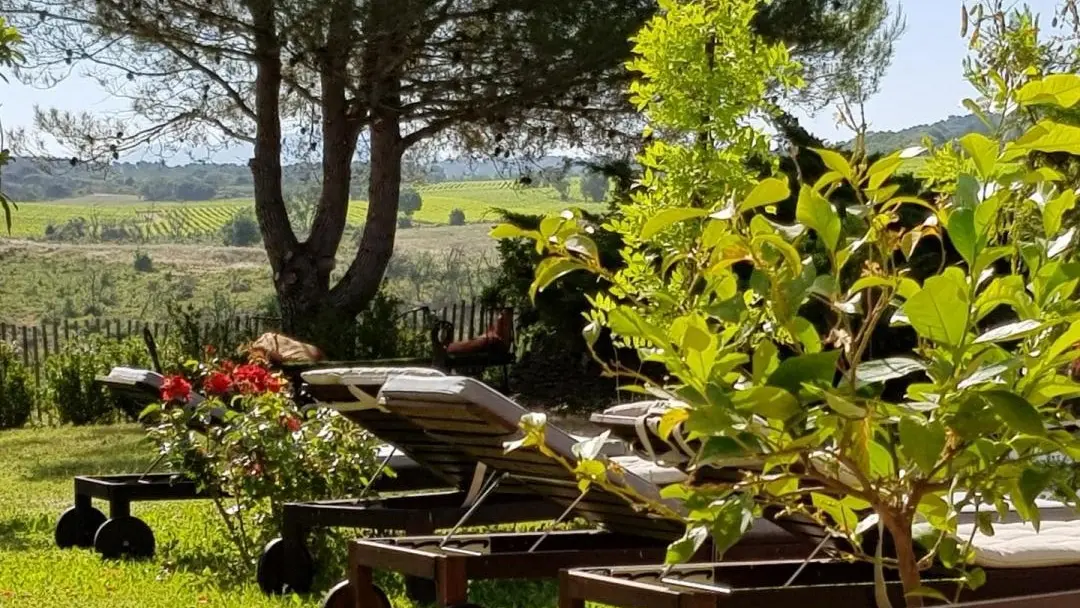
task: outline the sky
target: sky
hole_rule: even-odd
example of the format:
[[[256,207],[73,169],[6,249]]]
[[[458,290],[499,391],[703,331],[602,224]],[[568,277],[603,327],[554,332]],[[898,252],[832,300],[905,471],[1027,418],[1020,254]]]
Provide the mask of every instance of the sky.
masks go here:
[[[904,35],[897,43],[892,64],[882,82],[880,92],[867,102],[866,111],[871,130],[897,130],[917,125],[933,123],[952,115],[965,114],[960,102],[974,93],[963,78],[962,61],[967,52],[966,41],[960,37],[960,0],[894,0],[893,4],[904,13],[907,26]],[[16,83],[0,84],[0,117],[5,128],[31,125],[34,105],[77,111],[103,111],[117,108],[117,100],[112,100],[91,80],[76,76],[51,89],[38,90]],[[805,126],[825,140],[842,141],[850,138],[850,133],[835,126],[834,109],[826,108],[814,116],[802,116]],[[1058,0],[1026,0],[1027,4],[1036,12],[1046,15],[1044,22],[1048,22]],[[214,158],[219,162],[245,162],[248,155],[241,150],[225,151]]]

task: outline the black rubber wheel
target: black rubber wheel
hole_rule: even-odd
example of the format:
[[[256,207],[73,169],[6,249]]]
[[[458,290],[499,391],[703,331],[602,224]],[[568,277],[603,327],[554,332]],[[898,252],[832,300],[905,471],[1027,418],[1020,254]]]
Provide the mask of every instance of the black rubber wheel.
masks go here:
[[[348,580],[343,580],[329,590],[322,601],[321,608],[355,608],[356,604],[354,589]],[[374,585],[373,589],[377,602],[375,606],[364,606],[361,608],[393,608],[387,595],[380,587]]]
[[[154,556],[156,545],[153,533],[146,523],[135,517],[128,516],[105,521],[98,529],[94,539],[94,549],[106,559],[147,559]]]
[[[258,561],[257,568],[257,581],[261,590],[267,595],[279,595],[290,592],[303,594],[310,591],[314,580],[314,563],[306,547],[299,545],[290,552],[283,538],[276,538],[266,545]]]
[[[423,605],[434,604],[436,599],[436,584],[434,580],[426,578],[410,576],[406,576],[404,581],[405,583],[406,596],[416,604]]]
[[[63,548],[79,547],[84,548],[93,548],[95,535],[98,529],[107,519],[101,511],[93,507],[85,508],[72,507],[63,512],[57,522],[54,533],[54,538],[58,547]]]

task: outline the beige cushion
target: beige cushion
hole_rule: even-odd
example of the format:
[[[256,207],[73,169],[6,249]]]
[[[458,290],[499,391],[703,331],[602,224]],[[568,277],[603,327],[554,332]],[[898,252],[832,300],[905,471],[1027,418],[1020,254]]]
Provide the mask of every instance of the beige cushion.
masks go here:
[[[665,466],[639,457],[630,455],[631,456],[617,456],[610,458],[611,461],[634,474],[659,486],[681,483],[689,479],[687,475],[677,468]]]
[[[304,381],[310,384],[320,386],[339,385],[348,387],[355,400],[346,402],[322,403],[325,407],[341,412],[378,408],[377,396],[379,391],[388,380],[396,376],[406,375],[414,377],[444,377],[442,372],[431,368],[409,367],[353,367],[351,368],[333,368],[310,370],[301,374]]]
[[[448,376],[440,378],[426,377],[396,376],[387,381],[380,394],[380,401],[390,405],[393,412],[407,418],[411,407],[421,407],[426,403],[436,402],[481,408],[489,415],[501,421],[506,427],[517,428],[522,417],[530,412],[483,383],[470,378]],[[572,449],[579,441],[558,427],[548,423],[545,434],[547,447],[571,462],[577,461]],[[658,483],[645,478],[624,465],[623,481],[635,491],[647,498],[660,500]],[[650,475],[659,476],[663,473],[650,468]],[[515,458],[512,452],[500,458],[504,460]],[[566,471],[567,481],[576,481],[573,475]],[[632,457],[627,457],[656,467],[653,463]],[[641,465],[634,465],[641,470]]]
[[[961,510],[955,538],[962,545],[971,539],[974,556],[974,565],[987,568],[1008,568],[1013,569],[1049,567],[1080,564],[1080,515],[1060,501],[1038,499],[1035,503],[1040,512],[1041,524],[1038,531],[1029,523],[1022,521],[1014,509],[1002,517],[992,505],[968,506]],[[992,513],[994,536],[986,536],[979,531],[975,522],[977,511]],[[921,523],[915,526],[917,533],[930,532],[929,524]],[[957,493],[955,500],[962,500],[962,494]]]

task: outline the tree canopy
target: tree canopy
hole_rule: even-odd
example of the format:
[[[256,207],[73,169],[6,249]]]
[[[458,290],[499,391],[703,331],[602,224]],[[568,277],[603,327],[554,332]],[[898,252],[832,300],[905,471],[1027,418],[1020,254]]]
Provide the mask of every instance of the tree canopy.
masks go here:
[[[130,100],[130,110],[110,116],[39,112],[37,124],[71,149],[79,160],[104,160],[147,145],[166,150],[219,147],[244,142],[254,149],[251,165],[259,224],[273,270],[287,330],[305,333],[297,323],[327,309],[345,317],[359,312],[375,293],[393,249],[403,154],[426,140],[500,155],[523,154],[551,144],[573,146],[614,137],[631,110],[622,92],[628,75],[621,65],[629,55],[629,38],[654,8],[648,0],[553,0],[541,3],[516,0],[207,0],[0,0],[0,8],[30,39],[25,77],[47,85],[68,74],[77,63],[113,94]],[[307,152],[321,155],[321,192],[308,239],[299,240],[289,222],[281,185],[282,158]],[[331,288],[334,259],[344,233],[353,158],[358,151],[370,168],[367,220],[353,262]]]

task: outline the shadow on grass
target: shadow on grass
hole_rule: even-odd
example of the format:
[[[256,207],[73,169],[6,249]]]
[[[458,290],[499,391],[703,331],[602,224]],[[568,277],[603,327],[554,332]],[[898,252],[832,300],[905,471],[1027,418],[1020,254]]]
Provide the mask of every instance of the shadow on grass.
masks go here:
[[[0,551],[21,551],[41,547],[41,537],[43,529],[51,530],[54,523],[45,513],[37,515],[22,515],[0,520]]]
[[[31,481],[50,481],[82,475],[92,475],[126,473],[145,473],[155,459],[143,453],[133,454],[117,453],[102,447],[101,451],[88,451],[77,457],[38,463],[29,469],[26,478]]]

